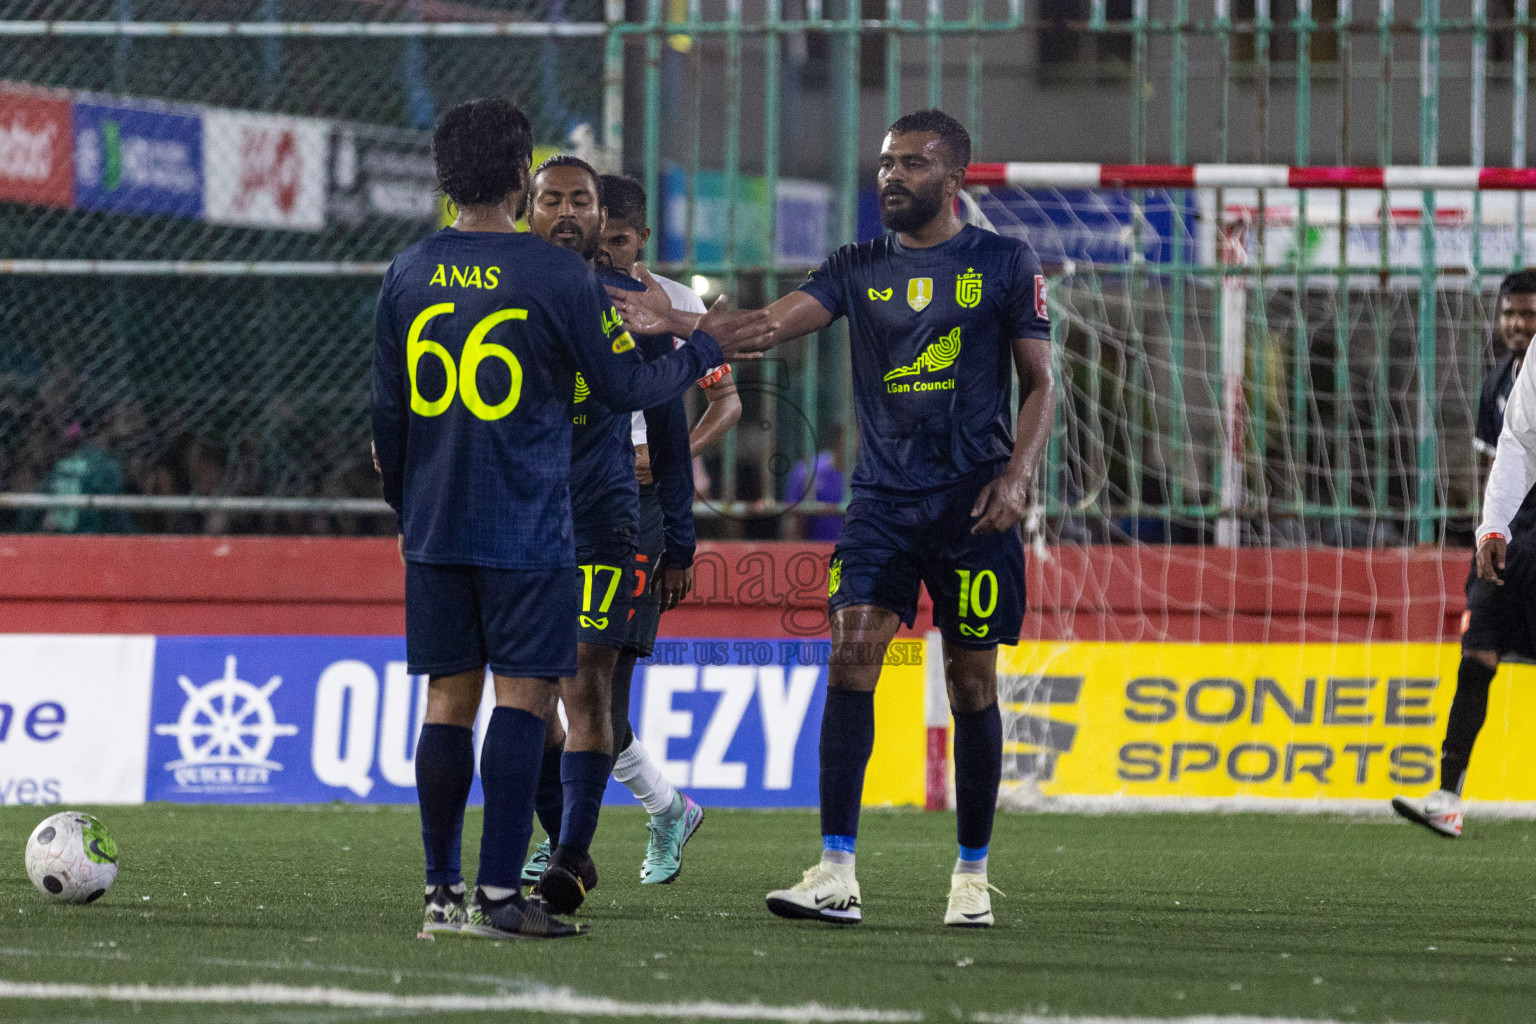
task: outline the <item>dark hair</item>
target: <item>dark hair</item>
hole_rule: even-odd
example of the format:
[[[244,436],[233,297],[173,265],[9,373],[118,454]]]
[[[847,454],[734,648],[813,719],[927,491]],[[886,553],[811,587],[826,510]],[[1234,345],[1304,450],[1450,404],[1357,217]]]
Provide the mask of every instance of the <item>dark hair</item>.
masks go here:
[[[1536,294],[1536,270],[1523,270],[1507,275],[1499,286],[1498,299],[1502,301],[1506,296],[1517,295]]]
[[[896,120],[888,130],[890,134],[903,134],[915,132],[932,132],[939,136],[942,152],[950,169],[964,168],[970,162],[972,145],[968,131],[961,123],[941,110],[934,108],[929,108],[904,115]]]
[[[603,200],[603,191],[601,185],[601,177],[591,165],[579,157],[568,154],[556,154],[541,162],[532,174],[536,177],[547,169],[555,167],[575,167],[587,173],[592,179],[594,191],[600,205],[606,205]]]
[[[521,190],[526,184],[526,174],[532,158],[532,138],[530,122],[521,110],[509,101],[498,99],[480,99],[463,103],[449,110],[440,121],[433,135],[432,149],[439,189],[458,206],[492,205],[504,201],[510,193]]]
[[[600,177],[602,204],[607,209],[610,226],[619,221],[638,230],[646,225],[647,213],[647,197],[643,186],[632,178],[626,176],[606,174]]]

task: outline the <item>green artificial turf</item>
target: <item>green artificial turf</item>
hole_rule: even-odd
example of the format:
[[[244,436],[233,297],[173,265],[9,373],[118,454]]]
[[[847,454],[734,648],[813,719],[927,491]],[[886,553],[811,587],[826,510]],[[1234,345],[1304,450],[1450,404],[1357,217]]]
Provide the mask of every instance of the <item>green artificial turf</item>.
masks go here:
[[[21,850],[42,809],[0,808],[0,981],[172,985],[272,983],[406,993],[497,993],[543,985],[645,1003],[701,999],[918,1011],[926,1021],[976,1020],[976,1013],[1179,1016],[1212,1013],[1371,1021],[1517,1022],[1536,1018],[1536,822],[1472,820],[1464,839],[1448,842],[1393,819],[1256,815],[999,815],[991,862],[998,926],[988,931],[947,930],[941,924],[954,850],[952,814],[865,813],[858,857],[866,921],[855,928],[778,920],[764,911],[763,893],[793,883],[817,856],[817,820],[806,812],[710,811],[675,885],[642,888],[636,875],[644,847],[643,815],[631,809],[605,812],[594,851],[603,879],[579,917],[592,925],[591,937],[542,944],[418,940],[421,855],[414,807],[95,807],[123,851],[121,874],[110,892],[93,906],[53,906],[32,888],[24,873]],[[0,1020],[330,1021],[360,1019],[362,1013],[310,1007],[192,1006],[0,1000]],[[473,810],[465,827],[466,874],[475,861],[480,819]],[[440,1013],[433,1020],[507,1019],[507,1014]],[[432,1016],[390,1010],[415,1021]]]

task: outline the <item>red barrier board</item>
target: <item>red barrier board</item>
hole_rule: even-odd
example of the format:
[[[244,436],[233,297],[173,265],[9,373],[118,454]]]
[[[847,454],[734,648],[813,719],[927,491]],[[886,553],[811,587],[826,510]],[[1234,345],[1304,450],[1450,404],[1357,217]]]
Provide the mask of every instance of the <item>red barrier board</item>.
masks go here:
[[[1114,641],[1291,642],[1437,642],[1457,639],[1470,551],[1293,549],[1104,546],[1089,548],[1053,548],[1029,561],[1026,637]],[[0,632],[84,633],[397,635],[403,633],[403,573],[392,539],[0,535]],[[662,620],[664,635],[825,638],[827,565],[832,545],[794,542],[705,542],[698,552],[695,595]],[[929,629],[932,606],[923,595],[914,633]]]
[[[71,107],[68,98],[51,91],[0,84],[0,200],[67,208],[73,203],[73,141],[71,131]]]

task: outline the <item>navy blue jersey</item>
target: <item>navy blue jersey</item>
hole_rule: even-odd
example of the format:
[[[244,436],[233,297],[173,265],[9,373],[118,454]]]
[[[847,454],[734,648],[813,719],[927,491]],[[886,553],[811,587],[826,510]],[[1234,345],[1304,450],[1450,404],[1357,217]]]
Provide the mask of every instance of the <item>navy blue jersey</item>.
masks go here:
[[[1477,450],[1491,457],[1495,452],[1502,427],[1505,408],[1512,390],[1524,353],[1509,352],[1485,379],[1478,408],[1474,444]]]
[[[590,268],[579,256],[527,233],[463,232],[447,227],[397,256],[386,274],[377,309],[371,412],[384,496],[400,515],[406,558],[411,561],[511,569],[551,568],[575,565],[569,488],[573,398],[578,369],[590,393],[611,408],[627,410],[659,404],[683,393],[697,377],[724,358],[712,340],[700,331],[670,359],[646,362]]]
[[[633,450],[629,440],[631,414],[614,412],[592,394],[584,376],[577,374],[574,391],[570,486],[573,518],[577,535],[590,541],[609,534],[633,538],[638,532],[638,486],[635,478]],[[596,272],[600,284],[626,289],[639,283],[609,268],[599,267]]]
[[[854,402],[861,444],[851,485],[854,490],[903,497],[922,496],[952,485],[1011,457],[1013,442],[1011,403],[1013,372],[1012,339],[1050,339],[1044,278],[1036,255],[1027,243],[967,225],[954,237],[934,248],[906,248],[892,235],[836,250],[800,289],[815,297],[833,316],[849,318]]]
[[[631,438],[631,413],[616,413],[592,396],[579,373],[576,379],[573,426],[571,486],[573,520],[578,540],[594,541],[610,535],[638,537],[639,521],[638,489]],[[691,565],[696,546],[691,507],[693,490],[686,410],[680,396],[643,413],[654,437],[650,450],[653,477],[663,504],[666,522],[666,554],[670,565],[683,569]],[[675,349],[675,339],[669,334],[634,336],[642,354],[647,360],[668,357]],[[642,283],[612,268],[599,268],[596,273],[602,285],[643,292]]]
[[[663,553],[669,568],[687,568],[692,566],[696,547],[696,533],[693,515],[694,482],[687,410],[680,396],[661,405],[644,410],[651,473],[662,508],[664,545]],[[646,359],[666,358],[675,348],[675,339],[669,335],[641,335],[636,338]]]

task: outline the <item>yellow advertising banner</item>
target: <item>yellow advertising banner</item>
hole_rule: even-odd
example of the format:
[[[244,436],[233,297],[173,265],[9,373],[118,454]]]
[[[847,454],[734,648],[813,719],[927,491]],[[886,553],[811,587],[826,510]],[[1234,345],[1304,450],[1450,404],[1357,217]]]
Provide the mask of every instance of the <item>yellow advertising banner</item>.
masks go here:
[[[1460,651],[1454,644],[1136,644],[1035,642],[1000,649],[999,666],[1005,723],[1005,778],[1034,784],[1045,797],[1226,798],[1384,800],[1398,793],[1424,794],[1437,782],[1439,750],[1455,688]],[[1536,802],[1536,667],[1502,666],[1492,686],[1487,723],[1478,742],[1464,794],[1469,800]]]

